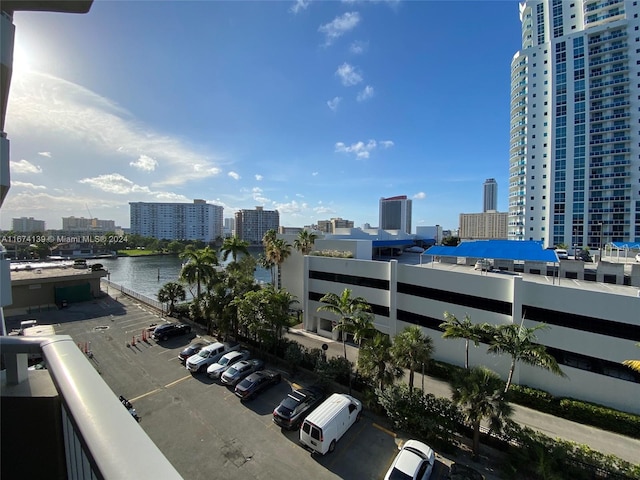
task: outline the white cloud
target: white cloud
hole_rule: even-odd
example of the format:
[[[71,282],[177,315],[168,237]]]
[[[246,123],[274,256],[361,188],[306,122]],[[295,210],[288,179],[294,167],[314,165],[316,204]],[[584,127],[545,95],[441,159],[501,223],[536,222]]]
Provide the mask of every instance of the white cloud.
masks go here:
[[[317,172],[312,172],[312,176],[318,176],[319,174],[319,172],[315,171]]]
[[[157,166],[158,166],[158,162],[152,158],[146,155],[140,155],[137,161],[129,163],[129,165],[140,170],[149,172],[154,171]]]
[[[274,203],[275,210],[276,208],[280,214],[290,214],[294,215],[303,213],[308,207],[308,204],[304,203],[299,203],[294,200],[290,202],[286,203]]]
[[[48,152],[44,151],[42,152],[38,152],[38,155],[46,157],[51,158],[52,156],[51,152]]]
[[[332,111],[336,111],[342,99],[341,97],[334,97],[334,98],[328,101],[327,100],[327,105]]]
[[[313,208],[313,210],[316,214],[333,214],[337,213],[331,208],[324,206],[320,206]]]
[[[370,140],[365,144],[364,142],[360,141],[349,146],[345,145],[342,141],[335,144],[335,152],[340,153],[348,153],[355,154],[357,158],[362,159],[366,159],[370,157],[370,152],[376,148],[377,144],[376,140]]]
[[[258,174],[256,174],[255,177],[256,181],[262,181],[264,177],[262,175]]]
[[[353,41],[349,47],[349,51],[353,54],[359,55],[364,53],[368,47],[368,42],[360,41]]]
[[[154,191],[147,187],[136,184],[122,175],[117,173],[105,174],[90,178],[85,178],[78,181],[79,183],[88,185],[96,189],[109,193],[120,195],[132,195],[139,194],[148,196],[154,199],[173,202],[180,201],[188,201],[187,197],[170,192],[160,191]]]
[[[420,200],[424,199],[426,198],[426,194],[423,192],[418,192],[417,194],[413,195],[413,199]]]
[[[307,9],[309,5],[311,2],[311,0],[296,0],[294,4],[290,9],[292,13],[296,14],[303,10]]]
[[[10,160],[10,170],[15,173],[42,173],[42,167],[35,165],[28,161],[24,159],[21,160],[16,162]]]
[[[366,159],[370,157],[370,153],[378,147],[385,149],[390,148],[394,145],[394,141],[386,140],[377,142],[376,140],[368,140],[368,142],[359,141],[350,145],[349,146],[342,142],[337,142],[335,145],[335,153],[342,153],[353,154],[360,159]]]
[[[26,182],[16,181],[12,181],[11,184],[12,188],[16,187],[20,187],[25,188],[37,190],[44,190],[48,187],[41,185],[36,185],[32,183]]]
[[[263,191],[262,189],[258,187],[254,187],[252,190],[252,196],[253,200],[257,202],[262,204],[266,204],[271,202],[271,200],[263,195]]]
[[[228,172],[228,176],[234,179],[234,180],[238,180],[242,177],[239,174],[233,171],[229,171],[231,172]]]
[[[180,138],[156,131],[134,119],[130,113],[113,102],[79,85],[54,76],[31,70],[14,76],[12,83],[12,95],[7,114],[7,131],[11,132],[13,138],[31,138],[34,132],[44,132],[56,138],[65,139],[64,145],[82,145],[83,150],[95,158],[108,158],[112,160],[136,158],[145,155],[157,161],[163,167],[161,172],[157,172],[156,185],[180,185],[192,180],[198,180],[220,174],[220,169],[213,163],[214,157],[203,146],[201,151],[194,146],[188,145]],[[72,168],[83,170],[91,162],[76,162]],[[60,168],[68,166],[72,158],[63,158]]]
[[[358,93],[357,97],[357,101],[360,102],[364,101],[370,98],[374,95],[374,89],[371,85],[367,85],[362,91]]]
[[[346,62],[340,65],[335,73],[340,79],[344,86],[351,86],[356,85],[363,81],[362,75],[351,65]]]
[[[337,39],[357,26],[360,21],[360,16],[358,12],[347,12],[342,15],[337,17],[332,21],[319,27],[317,30],[325,35],[325,45],[329,46]]]

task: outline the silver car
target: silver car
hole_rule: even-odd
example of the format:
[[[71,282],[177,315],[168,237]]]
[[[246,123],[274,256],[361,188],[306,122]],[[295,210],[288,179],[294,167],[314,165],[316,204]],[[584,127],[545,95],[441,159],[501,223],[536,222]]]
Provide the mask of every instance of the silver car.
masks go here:
[[[240,361],[248,359],[250,356],[250,352],[247,350],[242,350],[240,351],[233,351],[228,353],[224,355],[215,363],[211,365],[207,368],[207,375],[211,378],[216,379],[220,378],[223,373],[229,368],[236,363]]]
[[[236,363],[227,369],[221,376],[221,383],[226,385],[233,386],[237,385],[242,380],[253,372],[264,369],[264,364],[263,360],[253,359],[251,360],[243,360]]]

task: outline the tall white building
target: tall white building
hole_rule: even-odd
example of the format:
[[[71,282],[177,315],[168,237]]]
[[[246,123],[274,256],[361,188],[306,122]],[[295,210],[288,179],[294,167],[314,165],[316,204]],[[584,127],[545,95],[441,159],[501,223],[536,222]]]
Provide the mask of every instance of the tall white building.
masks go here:
[[[255,245],[261,243],[265,233],[269,230],[274,230],[277,232],[279,228],[279,212],[276,210],[264,210],[262,206],[257,206],[255,210],[243,209],[235,213],[235,218],[236,236],[243,240]]]
[[[185,203],[160,203],[130,202],[130,233],[158,239],[177,240],[200,240],[206,242],[214,241],[223,234],[223,206],[210,204],[203,200],[194,200],[193,204]]]
[[[36,233],[38,232],[43,233],[45,230],[45,220],[38,220],[31,217],[21,217],[19,218],[12,218],[12,231],[19,233]]]
[[[496,180],[492,178],[485,180],[483,187],[483,212],[493,211],[497,211],[498,192],[498,188]]]
[[[520,4],[520,17],[522,24],[522,48],[513,58],[511,65],[511,116],[508,237],[515,240],[543,240],[546,246],[561,244],[599,246],[601,242],[640,240],[640,98],[640,26],[638,1],[608,0],[530,0]]]
[[[464,214],[463,212],[459,216],[459,235],[461,239],[507,239],[507,233],[508,214],[504,212],[489,211],[489,212]]]
[[[379,205],[379,228],[385,230],[398,230],[410,234],[412,226],[411,222],[412,210],[412,201],[405,196],[394,196],[396,197],[381,198]]]

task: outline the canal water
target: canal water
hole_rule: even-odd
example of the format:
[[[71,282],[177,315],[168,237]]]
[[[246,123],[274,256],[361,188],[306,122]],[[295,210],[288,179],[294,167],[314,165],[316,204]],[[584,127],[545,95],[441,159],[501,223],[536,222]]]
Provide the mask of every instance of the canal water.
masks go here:
[[[149,297],[155,299],[159,290],[165,283],[178,281],[183,260],[173,255],[162,255],[160,256],[120,257],[116,259],[102,259],[90,261],[90,263],[101,263],[108,272],[108,279],[111,281]],[[256,281],[263,283],[270,283],[271,275],[269,271],[258,266],[255,273]],[[249,252],[257,258],[263,249],[253,249]],[[231,256],[227,263],[231,260]]]

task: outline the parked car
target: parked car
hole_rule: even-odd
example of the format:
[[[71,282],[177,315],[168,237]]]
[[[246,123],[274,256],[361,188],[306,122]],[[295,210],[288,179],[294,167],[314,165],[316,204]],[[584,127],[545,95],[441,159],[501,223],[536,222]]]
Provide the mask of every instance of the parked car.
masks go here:
[[[250,400],[256,397],[261,392],[272,386],[281,382],[282,378],[281,373],[271,370],[262,370],[250,374],[237,384],[235,388],[235,395],[244,400]]]
[[[221,383],[231,386],[236,386],[239,382],[252,373],[264,369],[264,364],[263,360],[253,359],[251,360],[242,360],[233,365],[221,375]]]
[[[236,363],[240,361],[248,359],[250,356],[250,352],[247,350],[241,350],[239,351],[233,351],[229,352],[224,355],[215,363],[211,365],[207,368],[207,375],[211,378],[215,379],[219,379],[222,374],[230,367]]]
[[[168,339],[173,337],[191,333],[191,326],[186,324],[172,323],[157,326],[154,330],[152,334],[152,338],[156,340],[166,341]]]
[[[193,343],[181,351],[178,355],[180,362],[184,364],[188,358],[198,353],[202,348],[209,343],[203,341],[199,341]]]
[[[635,260],[636,262],[640,262],[640,253],[638,253],[637,255],[636,253]]]
[[[325,398],[324,390],[319,387],[311,387],[296,390],[288,394],[273,411],[273,421],[282,428],[290,430],[298,429],[306,416],[312,412]]]
[[[416,440],[408,440],[400,449],[400,451],[394,460],[386,474],[384,480],[408,479],[415,480],[428,480],[431,476],[434,467],[435,459],[434,451],[428,445]]]
[[[241,345],[237,342],[231,343],[223,343],[217,342],[204,347],[196,354],[188,358],[186,362],[186,367],[191,373],[200,372],[206,372],[208,366],[217,362],[222,356],[231,351],[239,350]]]
[[[566,259],[568,259],[568,253],[566,249],[557,249],[555,250],[557,258],[561,260]]]
[[[576,254],[575,258],[576,260],[580,260],[586,262],[593,262],[593,260],[588,250],[584,249],[580,249]]]
[[[485,271],[486,270],[490,270],[493,268],[493,264],[492,260],[488,259],[480,259],[476,261],[474,268],[476,270],[481,270]]]
[[[299,442],[314,453],[324,454],[333,452],[338,441],[355,422],[359,420],[362,410],[362,405],[360,401],[349,395],[345,394],[334,393],[309,415],[305,419],[302,424],[299,435]]]

